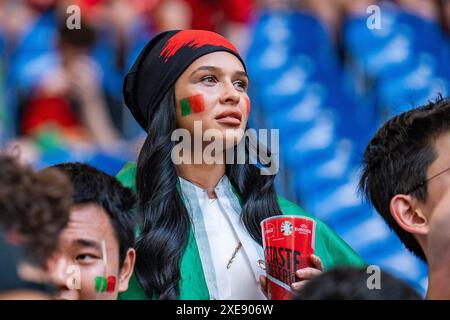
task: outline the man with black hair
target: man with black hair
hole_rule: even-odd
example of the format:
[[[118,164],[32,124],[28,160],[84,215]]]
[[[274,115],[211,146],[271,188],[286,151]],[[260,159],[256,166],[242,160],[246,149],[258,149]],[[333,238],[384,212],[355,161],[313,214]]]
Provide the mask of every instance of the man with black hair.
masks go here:
[[[444,246],[430,246],[429,240],[432,235],[432,226],[437,215],[433,212],[450,186],[450,102],[448,98],[440,98],[436,101],[400,114],[387,121],[377,132],[366,149],[364,156],[364,167],[359,187],[388,224],[396,233],[407,248],[428,264],[430,257],[442,254],[436,251],[441,247],[448,248],[450,241]],[[433,274],[429,272],[428,298],[440,298],[433,295]],[[448,263],[439,267],[448,269]]]
[[[134,216],[132,211],[135,205],[135,199],[130,189],[124,187],[113,177],[88,165],[79,163],[67,163],[53,166],[69,177],[74,189],[73,198],[73,205],[67,227],[63,230],[58,243],[58,250],[48,262],[52,280],[58,291],[57,298],[74,300],[117,299],[118,293],[127,290],[129,280],[133,272],[135,260],[134,244],[135,240],[135,229]]]

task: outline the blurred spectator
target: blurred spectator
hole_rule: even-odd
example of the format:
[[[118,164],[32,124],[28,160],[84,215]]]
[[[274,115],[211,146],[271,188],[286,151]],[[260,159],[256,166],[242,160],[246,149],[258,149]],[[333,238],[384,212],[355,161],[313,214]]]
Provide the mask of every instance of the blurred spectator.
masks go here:
[[[69,30],[63,22],[59,29],[59,55],[55,57],[61,62],[51,72],[47,72],[31,93],[29,102],[24,106],[21,128],[23,133],[32,135],[46,125],[54,125],[64,129],[68,139],[74,138],[84,140],[91,139],[103,149],[109,150],[114,149],[119,140],[119,135],[111,121],[99,80],[100,67],[87,55],[95,42],[95,31],[87,25],[82,25],[81,29]]]
[[[421,297],[410,287],[402,281],[383,270],[378,274],[368,272],[365,268],[359,269],[343,267],[338,267],[324,273],[309,281],[296,296],[294,300],[421,300]],[[372,277],[378,277],[379,286],[375,286],[375,280],[371,280]]]
[[[249,39],[248,26],[251,21],[254,10],[254,0],[161,0],[158,6],[156,14],[156,20],[159,30],[176,29],[198,29],[214,31],[222,34],[235,44],[241,52],[245,52],[248,44]]]
[[[193,28],[192,24],[193,20],[193,9],[187,1],[181,0],[163,0],[158,2],[155,12],[155,23],[156,29],[161,31],[165,30],[188,29]]]
[[[56,248],[57,239],[61,231],[68,222],[72,191],[68,179],[54,170],[43,173],[34,173],[30,168],[19,165],[15,159],[4,155],[0,155],[0,254],[1,258],[0,271],[0,299],[29,299],[46,298],[51,291],[48,285],[48,279],[45,268],[46,261]]]
[[[132,119],[132,115],[122,106],[122,88],[123,76],[128,70],[142,48],[153,35],[158,28],[160,28],[157,17],[157,7],[159,0],[150,1],[144,0],[134,0],[130,1],[116,0],[111,1],[102,1],[101,12],[95,20],[95,25],[99,35],[97,43],[93,54],[95,58],[99,63],[105,75],[103,82],[105,88],[112,113],[113,119],[116,125],[120,124],[120,128],[126,139],[134,139],[143,133],[141,129]],[[182,12],[179,7],[173,12],[177,13]],[[182,21],[178,14],[177,20]],[[179,25],[177,27],[183,28],[185,26]]]
[[[340,6],[340,2],[343,0],[336,0],[332,1],[326,0],[299,0],[298,2],[304,10],[310,11],[316,15],[320,19],[322,23],[329,32],[334,35],[339,29],[340,21],[341,17]],[[352,1],[355,2],[361,2],[359,1]]]
[[[439,0],[440,6],[439,14],[440,14],[443,27],[449,37],[450,35],[450,3],[449,1],[441,0],[440,2]]]
[[[77,127],[76,130],[64,130],[71,142],[76,135],[83,142],[93,142],[105,151],[116,151],[120,133],[123,128],[123,113],[121,91],[123,74],[127,69],[128,60],[147,38],[149,29],[143,21],[140,10],[145,13],[149,6],[141,1],[132,1],[135,6],[130,6],[128,1],[88,1],[80,0],[73,3],[69,1],[48,1],[44,2],[24,1],[7,1],[3,3],[2,15],[9,17],[1,25],[5,25],[8,75],[7,79],[8,101],[11,120],[21,120],[17,131],[29,133],[31,127],[36,127],[37,122],[45,122],[45,116],[54,117],[54,110],[59,110],[59,123],[64,129]],[[80,5],[82,29],[73,31],[65,28],[65,21],[68,17],[67,6],[74,4]],[[26,28],[18,28],[15,24],[20,16],[27,17],[22,19],[20,26],[26,25]],[[28,112],[28,108],[35,110],[40,109],[40,120],[33,111]],[[92,120],[96,114],[99,123],[95,124]],[[89,27],[90,22],[95,28]],[[61,95],[66,95],[63,100]]]
[[[438,9],[437,5],[438,1],[434,0],[427,1],[417,0],[394,0],[405,10],[413,13],[426,19],[433,20],[437,20],[438,16]]]

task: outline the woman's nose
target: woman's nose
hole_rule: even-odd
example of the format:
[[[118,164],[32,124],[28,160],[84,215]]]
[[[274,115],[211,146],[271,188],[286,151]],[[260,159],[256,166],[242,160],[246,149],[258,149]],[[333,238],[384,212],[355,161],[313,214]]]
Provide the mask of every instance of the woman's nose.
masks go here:
[[[234,86],[234,84],[230,82],[231,83],[226,82],[224,86],[221,98],[221,103],[224,104],[234,105],[239,103],[240,99],[240,95],[239,93]]]

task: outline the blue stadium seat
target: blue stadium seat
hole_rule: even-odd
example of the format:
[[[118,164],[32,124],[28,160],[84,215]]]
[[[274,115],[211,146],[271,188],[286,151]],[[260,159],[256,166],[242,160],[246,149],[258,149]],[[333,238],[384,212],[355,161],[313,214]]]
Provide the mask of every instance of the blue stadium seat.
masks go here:
[[[57,19],[56,14],[52,11],[48,11],[42,15],[27,28],[28,32],[23,35],[10,53],[10,56],[7,62],[9,66],[8,80],[12,86],[23,86],[27,81],[26,73],[30,71],[28,71],[29,62],[40,57],[53,52],[57,41],[57,29],[56,31]]]
[[[340,184],[346,179],[353,168],[354,164],[352,151],[353,146],[350,140],[342,140],[333,143],[331,147],[327,148],[328,153],[321,153],[320,156],[316,156],[308,163],[303,163],[297,167],[295,171],[296,187],[299,191],[301,195],[301,198],[307,198],[314,197],[318,193],[322,194],[331,190],[335,187]]]
[[[441,28],[437,21],[434,21],[423,18],[411,13],[405,11],[398,14],[398,20],[399,24],[403,24],[409,26],[411,29],[413,34],[412,39],[413,46],[412,48],[415,53],[421,53],[425,52],[434,55],[436,59],[440,56],[441,48],[442,44],[444,40],[443,38],[444,36]]]
[[[308,126],[308,128],[299,132],[295,132],[283,131],[283,128],[280,129],[280,145],[284,160],[288,168],[295,168],[301,165],[305,165],[320,156],[326,157],[330,155],[332,144],[335,143],[335,125],[333,121],[333,115],[331,113],[323,112]]]

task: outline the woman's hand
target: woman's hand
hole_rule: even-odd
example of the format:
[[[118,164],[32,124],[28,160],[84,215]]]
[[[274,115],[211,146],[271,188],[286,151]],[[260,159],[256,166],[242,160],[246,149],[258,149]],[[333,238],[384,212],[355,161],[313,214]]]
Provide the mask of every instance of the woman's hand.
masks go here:
[[[323,264],[320,258],[315,255],[311,255],[310,258],[312,263],[314,267],[308,267],[300,269],[296,271],[296,276],[301,280],[291,284],[291,288],[296,292],[302,289],[307,282],[317,276],[321,274],[323,270]],[[260,277],[260,286],[262,291],[266,297],[268,297],[267,288],[267,277],[262,275]]]
[[[296,274],[300,281],[291,284],[291,288],[295,291],[299,291],[308,281],[321,274],[323,270],[323,265],[321,260],[318,256],[312,255],[310,257],[311,261],[314,266],[314,269],[313,267],[309,267],[297,270]]]

